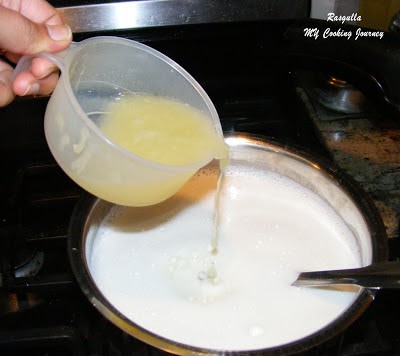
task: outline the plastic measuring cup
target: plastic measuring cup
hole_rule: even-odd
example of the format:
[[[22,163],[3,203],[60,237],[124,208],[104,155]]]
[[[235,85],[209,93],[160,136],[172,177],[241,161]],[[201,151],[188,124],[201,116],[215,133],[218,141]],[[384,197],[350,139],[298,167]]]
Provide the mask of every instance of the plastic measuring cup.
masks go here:
[[[140,206],[154,204],[164,200],[176,193],[196,171],[213,159],[212,152],[206,153],[202,159],[187,165],[174,166],[152,162],[127,151],[104,137],[98,125],[100,115],[110,103],[118,100],[127,93],[146,93],[180,101],[202,112],[205,117],[211,121],[217,134],[223,135],[218,115],[210,99],[198,83],[179,65],[163,54],[145,45],[131,40],[115,37],[94,37],[83,41],[73,43],[68,50],[55,54],[44,53],[37,56],[45,57],[58,65],[61,71],[61,76],[48,103],[45,115],[45,133],[47,142],[54,157],[63,170],[81,187],[98,197],[117,204],[132,206]],[[24,57],[17,66],[16,73],[30,66],[31,57]],[[163,184],[163,190],[156,189]]]

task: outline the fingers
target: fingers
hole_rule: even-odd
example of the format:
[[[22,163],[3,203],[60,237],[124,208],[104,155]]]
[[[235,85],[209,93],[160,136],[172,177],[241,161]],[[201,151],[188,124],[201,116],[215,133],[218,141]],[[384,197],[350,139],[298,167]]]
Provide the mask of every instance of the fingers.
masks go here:
[[[43,79],[47,77],[51,74],[54,73],[58,73],[59,71],[58,67],[56,65],[44,58],[33,58],[30,70],[32,73],[38,80]]]
[[[60,51],[68,47],[72,39],[71,29],[66,24],[42,24],[31,21],[26,17],[14,10],[0,6],[0,47],[12,53],[25,54],[35,54],[41,52],[55,52]]]
[[[38,23],[42,23],[50,25],[59,25],[64,23],[63,19],[57,10],[45,0],[13,0],[10,5],[5,7],[12,8],[19,12],[24,16],[34,22]]]
[[[44,0],[22,0],[4,1],[0,0],[0,49],[9,61],[16,63],[22,55],[36,54],[42,52],[56,52],[66,49],[72,41],[72,31],[63,21],[57,10]],[[46,95],[51,93],[57,81],[58,75],[58,68],[47,60],[40,58],[34,58],[29,72],[19,73],[12,82],[13,69],[0,59],[0,107],[9,104],[14,98],[15,94],[23,96],[28,95]]]
[[[11,66],[0,60],[0,107],[4,106],[8,104],[14,99],[15,95],[12,89],[12,83],[11,79],[13,72],[13,70]]]
[[[30,72],[22,72],[17,75],[14,80],[13,86],[13,90],[16,94],[20,96],[35,95],[47,95],[51,93],[58,80],[58,68],[54,65],[46,60],[42,58],[35,58],[32,63]]]
[[[58,80],[58,73],[53,73],[49,74],[46,78],[38,80],[29,72],[23,72],[18,76],[18,80],[15,80],[13,84],[13,89],[14,93],[20,96],[39,95],[47,95],[51,93],[56,84]]]

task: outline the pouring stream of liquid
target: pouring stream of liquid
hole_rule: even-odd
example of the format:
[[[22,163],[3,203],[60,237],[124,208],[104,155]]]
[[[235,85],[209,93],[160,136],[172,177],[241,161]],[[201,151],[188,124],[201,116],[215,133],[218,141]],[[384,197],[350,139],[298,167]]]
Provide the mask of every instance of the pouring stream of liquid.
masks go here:
[[[226,167],[228,166],[229,160],[228,153],[225,157],[221,158],[219,164],[220,172],[217,184],[215,196],[214,201],[214,228],[213,235],[211,239],[210,249],[210,253],[213,258],[209,267],[206,272],[204,271],[200,271],[198,277],[201,281],[207,278],[210,282],[216,282],[218,274],[216,266],[215,257],[218,253],[218,237],[219,233],[220,213],[220,197],[224,179]]]

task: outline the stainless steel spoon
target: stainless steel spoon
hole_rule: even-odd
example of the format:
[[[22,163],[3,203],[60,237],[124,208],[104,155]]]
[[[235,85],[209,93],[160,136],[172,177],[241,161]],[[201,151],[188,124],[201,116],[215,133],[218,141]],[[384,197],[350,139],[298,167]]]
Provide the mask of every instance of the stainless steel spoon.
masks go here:
[[[292,285],[296,286],[315,287],[323,287],[339,285],[355,285],[371,289],[384,289],[382,288],[395,289],[400,288],[400,261],[394,261],[392,262],[385,262],[375,263],[365,267],[353,269],[334,270],[306,272],[300,273],[297,280]]]

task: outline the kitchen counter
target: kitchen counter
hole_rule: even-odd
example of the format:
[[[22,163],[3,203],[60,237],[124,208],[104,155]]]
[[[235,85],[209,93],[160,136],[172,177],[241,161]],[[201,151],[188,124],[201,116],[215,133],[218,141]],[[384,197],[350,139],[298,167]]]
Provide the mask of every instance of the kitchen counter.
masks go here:
[[[354,178],[373,199],[382,217],[389,239],[399,235],[400,208],[400,122],[397,118],[384,117],[372,111],[358,114],[343,114],[325,108],[314,99],[311,91],[297,86],[297,93],[306,106],[308,112],[322,141],[329,151],[336,164]]]

